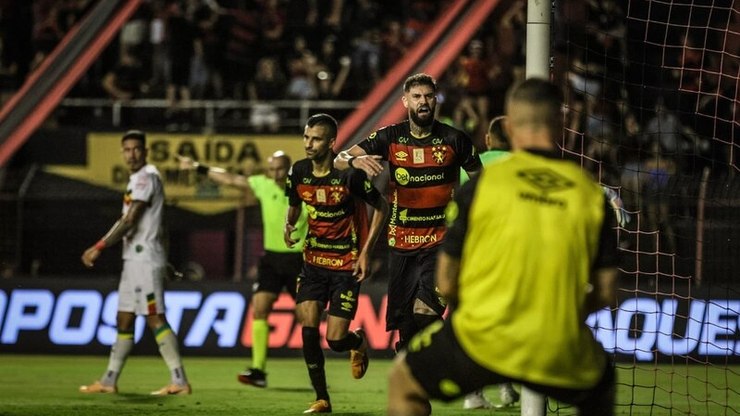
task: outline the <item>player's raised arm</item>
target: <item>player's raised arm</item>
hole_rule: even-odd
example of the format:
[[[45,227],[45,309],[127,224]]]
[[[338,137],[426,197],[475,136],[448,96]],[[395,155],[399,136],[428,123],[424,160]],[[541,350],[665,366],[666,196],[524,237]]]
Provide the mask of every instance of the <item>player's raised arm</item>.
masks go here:
[[[333,164],[336,169],[345,170],[351,167],[362,170],[371,178],[380,174],[383,170],[383,166],[381,163],[382,157],[378,155],[368,155],[364,149],[357,145],[355,145],[348,150],[340,152],[335,158]]]
[[[254,194],[248,182],[248,176],[232,173],[222,168],[217,167],[213,167],[197,162],[186,156],[176,155],[181,170],[194,170],[199,174],[207,176],[210,179],[219,184],[234,187],[242,190],[248,194],[247,196]]]

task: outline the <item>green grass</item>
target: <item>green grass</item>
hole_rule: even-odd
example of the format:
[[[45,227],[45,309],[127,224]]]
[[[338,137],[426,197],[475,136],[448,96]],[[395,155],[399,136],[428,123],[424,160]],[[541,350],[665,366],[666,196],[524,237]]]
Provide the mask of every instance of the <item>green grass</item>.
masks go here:
[[[270,359],[269,364],[269,388],[261,389],[240,385],[235,376],[247,363],[249,359],[194,357],[185,357],[185,366],[195,393],[189,397],[151,397],[148,393],[166,384],[169,378],[165,364],[159,357],[135,356],[130,358],[119,383],[119,395],[85,395],[77,392],[77,386],[91,382],[101,375],[107,363],[107,356],[32,356],[0,354],[0,416],[168,415],[186,416],[205,415],[299,415],[314,397],[302,359]],[[738,367],[668,366],[630,368],[620,365],[617,414],[630,415],[740,415],[740,378]],[[365,379],[352,380],[347,360],[327,359],[327,374],[335,415],[384,415],[387,391],[386,375],[391,362],[387,360],[373,360]],[[519,407],[506,410],[462,411],[459,401],[447,404],[433,402],[433,415],[520,415]],[[486,394],[493,400],[497,398],[497,390],[489,389]],[[574,414],[570,409],[560,409],[560,415]],[[556,409],[558,404],[550,403],[550,409]]]

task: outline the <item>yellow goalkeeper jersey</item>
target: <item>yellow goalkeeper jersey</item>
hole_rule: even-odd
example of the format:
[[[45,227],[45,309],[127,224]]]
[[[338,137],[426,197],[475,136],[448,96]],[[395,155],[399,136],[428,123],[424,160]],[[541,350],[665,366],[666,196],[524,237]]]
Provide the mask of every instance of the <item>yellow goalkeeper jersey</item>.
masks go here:
[[[484,169],[479,177],[462,187],[448,211],[448,217],[455,217],[442,249],[462,262],[459,278],[459,303],[451,318],[456,336],[463,348],[473,360],[495,372],[518,379],[549,386],[578,389],[592,388],[604,373],[606,355],[586,325],[585,300],[593,267],[617,267],[617,247],[612,213],[607,212],[603,190],[575,164],[549,154],[517,151],[509,158]]]

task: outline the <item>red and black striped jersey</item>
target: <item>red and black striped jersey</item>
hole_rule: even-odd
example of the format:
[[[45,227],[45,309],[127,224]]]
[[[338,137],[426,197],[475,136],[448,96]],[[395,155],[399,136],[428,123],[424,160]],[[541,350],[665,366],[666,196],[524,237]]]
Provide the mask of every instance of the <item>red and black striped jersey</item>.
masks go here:
[[[326,269],[341,271],[351,271],[368,231],[367,211],[364,202],[376,207],[381,197],[380,193],[372,184],[363,171],[352,169],[342,171],[332,168],[326,176],[320,177],[314,176],[312,161],[308,159],[303,159],[292,166],[286,185],[286,192],[291,206],[299,206],[303,201],[308,212],[308,231],[304,245],[304,261],[309,264]]]
[[[430,136],[418,139],[411,134],[408,120],[401,123],[388,126],[373,133],[358,145],[368,154],[379,155],[389,163],[390,173],[389,199],[390,209],[388,228],[388,246],[401,253],[412,253],[420,249],[433,247],[441,243],[446,230],[445,208],[452,197],[454,189],[458,185],[460,168],[470,171],[478,171],[482,165],[470,138],[463,132],[435,120]]]

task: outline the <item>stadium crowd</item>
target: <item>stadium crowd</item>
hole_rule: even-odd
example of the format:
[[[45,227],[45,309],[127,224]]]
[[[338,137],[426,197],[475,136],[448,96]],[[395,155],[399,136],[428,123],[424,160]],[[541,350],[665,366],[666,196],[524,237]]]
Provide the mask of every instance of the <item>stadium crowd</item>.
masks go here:
[[[69,97],[125,99],[136,98],[166,98],[169,106],[157,120],[163,126],[183,115],[183,99],[236,99],[254,102],[249,114],[237,114],[245,132],[286,132],[282,110],[270,103],[276,99],[353,101],[364,97],[452,1],[406,0],[391,3],[374,0],[296,1],[276,0],[145,0],[118,36],[70,92]],[[678,176],[697,177],[704,166],[710,165],[715,173],[736,165],[731,152],[737,114],[731,102],[735,94],[738,59],[738,13],[718,9],[709,17],[694,10],[693,19],[706,21],[706,27],[733,29],[724,32],[686,25],[670,25],[662,35],[648,31],[645,1],[631,1],[630,17],[619,0],[585,1],[565,1],[554,12],[553,79],[566,90],[566,132],[561,146],[566,154],[576,157],[606,185],[619,189],[628,210],[647,212],[644,231],[662,230],[667,238],[663,247],[668,253],[680,250],[672,224],[667,223]],[[502,0],[450,68],[439,78],[439,119],[467,131],[480,151],[489,119],[502,113],[505,89],[524,76],[525,0]],[[18,88],[29,74],[96,2],[92,0],[38,0],[26,2],[0,0],[0,104]]]

